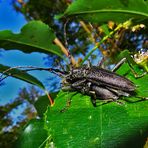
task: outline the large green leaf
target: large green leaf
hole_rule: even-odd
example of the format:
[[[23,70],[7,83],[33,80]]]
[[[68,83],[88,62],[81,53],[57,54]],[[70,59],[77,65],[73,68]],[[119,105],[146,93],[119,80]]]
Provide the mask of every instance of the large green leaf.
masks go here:
[[[148,1],[146,0],[105,0],[76,0],[71,4],[65,12],[64,14],[66,17],[69,16],[77,16],[77,17],[88,21],[101,22],[107,21],[111,20],[117,22],[123,22],[131,18],[132,18],[138,21],[145,19],[148,19]]]
[[[88,147],[92,148],[96,147],[103,148],[121,148],[130,147],[139,148],[144,146],[146,139],[148,131],[148,101],[137,101],[139,100],[136,96],[148,97],[147,85],[148,79],[148,75],[138,79],[135,79],[133,75],[130,70],[129,66],[125,63],[118,71],[119,74],[125,75],[137,85],[137,89],[136,91],[137,95],[135,94],[131,97],[127,98],[131,102],[123,101],[124,97],[120,100],[124,104],[117,104],[116,102],[112,102],[104,105],[98,102],[97,107],[93,107],[89,96],[85,96],[79,93],[74,96],[74,93],[64,92],[60,92],[57,97],[55,101],[55,105],[47,110],[45,117],[45,126],[48,131],[52,136],[54,144],[57,148],[74,147],[79,147],[84,148]],[[60,111],[65,107],[66,103],[70,98],[72,99],[70,107],[64,112]]]
[[[15,34],[10,31],[6,30],[4,31],[0,31],[0,48],[5,48],[3,49],[10,50],[17,49],[22,51],[26,53],[37,52],[48,53],[52,53],[62,57],[62,53],[58,46],[57,46],[53,44],[53,40],[55,39],[55,36],[51,29],[50,29],[48,25],[45,24],[40,21],[31,21],[22,28],[20,33],[19,34]]]
[[[33,119],[35,120],[31,120],[26,126],[20,136],[18,141],[17,142],[16,147],[21,148],[40,148],[38,147],[43,148],[45,146],[47,138],[48,138],[47,135],[46,129],[45,131],[44,128],[44,124],[43,120],[39,119],[41,120],[37,120]]]
[[[31,75],[27,73],[22,71],[23,70],[16,69],[12,69],[10,70],[4,73],[6,74],[4,75],[8,75],[9,77],[9,75],[16,78],[27,82],[37,86],[40,87],[40,88],[45,90],[44,86],[38,79]],[[7,70],[11,68],[10,67],[2,65],[1,63],[0,66],[0,74],[1,72],[3,76],[3,72]]]

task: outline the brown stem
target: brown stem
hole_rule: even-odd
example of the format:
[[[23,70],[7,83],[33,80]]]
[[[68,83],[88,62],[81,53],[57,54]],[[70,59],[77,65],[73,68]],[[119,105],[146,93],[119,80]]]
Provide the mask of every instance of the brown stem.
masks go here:
[[[55,44],[60,47],[60,48],[64,54],[68,57],[68,51],[67,50],[58,38],[55,38],[54,41]],[[73,56],[71,56],[71,59],[72,65],[76,65],[76,62]]]
[[[80,23],[84,30],[87,32],[92,43],[96,44],[95,40],[91,32],[87,26],[83,21],[80,21]]]

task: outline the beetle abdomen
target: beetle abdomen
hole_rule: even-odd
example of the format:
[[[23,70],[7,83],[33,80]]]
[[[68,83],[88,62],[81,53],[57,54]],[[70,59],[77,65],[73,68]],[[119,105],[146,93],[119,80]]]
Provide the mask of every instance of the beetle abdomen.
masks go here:
[[[117,100],[119,97],[109,90],[105,88],[97,86],[92,86],[92,91],[95,91],[97,97],[100,97],[100,99],[107,100],[112,99],[113,100]]]

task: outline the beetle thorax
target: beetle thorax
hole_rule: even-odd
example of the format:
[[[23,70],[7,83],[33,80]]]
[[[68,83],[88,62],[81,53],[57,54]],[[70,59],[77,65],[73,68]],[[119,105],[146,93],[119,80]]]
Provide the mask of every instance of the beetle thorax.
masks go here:
[[[87,70],[89,69],[86,69],[82,67],[83,68],[76,68],[72,70],[71,70],[69,75],[71,79],[81,79],[86,77],[89,71]]]

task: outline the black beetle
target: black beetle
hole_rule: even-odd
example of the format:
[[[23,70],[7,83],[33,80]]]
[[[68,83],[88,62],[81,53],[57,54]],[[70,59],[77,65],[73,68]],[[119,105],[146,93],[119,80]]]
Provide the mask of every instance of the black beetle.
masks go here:
[[[119,66],[125,62],[126,58],[124,58],[114,67],[115,68],[111,71],[101,68],[101,66],[92,66],[89,62],[87,65],[83,65],[79,67],[74,68],[71,63],[70,66],[70,70],[68,71],[51,68],[44,68],[29,66],[28,67],[24,66],[19,66],[10,68],[4,71],[1,76],[1,81],[8,76],[13,76],[13,72],[12,75],[9,71],[16,68],[28,68],[22,71],[41,70],[45,70],[55,74],[62,78],[62,90],[65,91],[77,91],[83,94],[85,94],[91,96],[93,105],[96,106],[96,99],[99,99],[104,100],[107,102],[113,101],[117,101],[121,96],[125,96],[127,97],[132,93],[134,92],[136,88],[135,84],[128,79],[122,76],[117,74],[114,72]],[[6,77],[2,78],[3,75],[6,75]],[[69,55],[69,59],[71,59],[70,57]]]
[[[121,96],[129,96],[131,92],[134,92],[136,87],[133,82],[132,82],[126,78],[108,70],[106,70],[96,66],[91,66],[89,63],[88,65],[84,65],[81,67],[75,68],[71,68],[71,70],[63,75],[62,90],[66,91],[75,90],[73,91],[78,91],[84,94],[86,94],[92,97],[92,101],[94,105],[95,107],[96,105],[96,99],[98,98],[103,100],[116,101]]]

